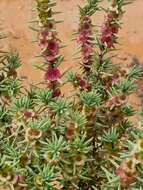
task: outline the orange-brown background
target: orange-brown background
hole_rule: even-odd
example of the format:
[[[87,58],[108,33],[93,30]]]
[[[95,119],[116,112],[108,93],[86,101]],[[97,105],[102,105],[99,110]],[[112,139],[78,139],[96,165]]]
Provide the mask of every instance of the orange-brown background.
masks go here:
[[[32,9],[34,6],[35,0],[0,0],[0,30],[6,34],[8,34],[8,38],[4,40],[0,43],[0,48],[9,49],[17,49],[22,57],[22,61],[23,65],[20,71],[20,75],[27,76],[29,81],[34,80],[40,80],[41,75],[38,71],[34,71],[32,67],[33,64],[40,64],[41,60],[34,58],[38,50],[37,44],[31,42],[36,37],[33,31],[29,30],[29,21],[33,20],[35,15]],[[143,0],[135,0],[135,2],[126,8],[126,13],[123,19],[123,27],[120,33],[120,39],[121,47],[124,53],[124,56],[137,55],[140,60],[143,61]],[[61,65],[62,69],[65,69],[71,66],[75,66],[76,64],[72,57],[75,50],[76,44],[70,41],[73,32],[77,29],[78,19],[78,10],[77,5],[80,4],[80,5],[84,4],[85,0],[57,0],[57,10],[63,12],[58,17],[65,21],[58,26],[59,35],[63,42],[68,45],[62,52],[65,56],[67,61]],[[94,23],[100,24],[99,20],[103,20],[103,15],[100,14],[94,18]]]

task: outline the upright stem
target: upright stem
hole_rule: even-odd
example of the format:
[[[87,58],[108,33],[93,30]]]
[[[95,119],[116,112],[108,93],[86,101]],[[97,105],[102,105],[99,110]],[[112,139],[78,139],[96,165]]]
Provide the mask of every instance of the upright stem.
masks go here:
[[[46,64],[44,79],[46,82],[48,87],[53,93],[53,97],[58,97],[61,95],[60,84],[61,73],[59,69],[58,68],[59,65],[63,59],[64,58],[60,55],[59,54],[60,45],[60,41],[57,36],[56,27],[56,22],[53,17],[54,12],[53,11],[53,7],[56,5],[50,0],[37,0],[37,6],[39,21],[40,28],[41,28],[38,36],[39,44],[39,45],[41,49],[42,56],[45,60]]]

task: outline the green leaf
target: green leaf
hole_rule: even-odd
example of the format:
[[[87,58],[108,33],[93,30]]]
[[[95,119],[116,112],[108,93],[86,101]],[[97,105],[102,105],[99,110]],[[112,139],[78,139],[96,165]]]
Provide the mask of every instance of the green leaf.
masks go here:
[[[90,152],[92,149],[91,143],[93,139],[94,138],[86,139],[86,134],[83,134],[82,137],[81,137],[77,135],[76,135],[71,143],[71,147],[75,149],[78,153],[85,153],[83,154]]]
[[[108,132],[105,131],[102,137],[102,141],[106,143],[113,143],[117,141],[119,135],[116,128],[112,128],[107,131]]]
[[[75,112],[77,111],[73,112],[73,111],[68,115],[67,119],[72,121],[76,123],[76,124],[80,127],[86,126],[84,125],[88,122],[87,121],[86,117],[79,112]]]
[[[29,109],[33,108],[34,102],[27,96],[22,96],[22,97],[15,99],[14,100],[14,109],[17,110],[25,109]]]
[[[97,93],[97,91],[85,92],[87,91],[82,91],[80,94],[80,98],[82,102],[86,105],[90,107],[94,107],[95,106],[101,105],[102,101],[101,95],[102,96],[101,94]]]
[[[39,129],[43,131],[46,131],[50,129],[51,127],[51,122],[50,118],[46,116],[47,117],[44,116],[38,120],[32,120],[29,122],[28,127],[35,129]]]
[[[133,106],[127,104],[122,107],[122,111],[125,115],[126,116],[131,116],[135,115],[136,112]]]
[[[42,102],[43,103],[46,105],[47,105],[51,102],[52,98],[52,92],[47,89],[37,89],[36,92],[36,97],[38,102]]]
[[[87,3],[83,8],[79,6],[80,13],[81,17],[87,16],[91,16],[92,15],[97,11],[99,10],[98,4],[100,4],[98,3],[102,1],[100,0],[88,0]]]
[[[8,54],[6,58],[7,58],[7,65],[6,65],[9,70],[14,70],[20,67],[21,65],[21,60],[18,53],[12,53],[12,52]]]
[[[126,76],[127,79],[130,80],[136,80],[142,77],[143,73],[143,68],[140,66],[136,65],[132,67],[129,72]]]
[[[18,94],[19,93],[22,86],[20,80],[16,79],[7,78],[3,80],[0,82],[0,90],[1,92],[5,92],[8,93],[9,96],[14,96]]]
[[[64,98],[58,98],[55,102],[51,102],[49,106],[57,115],[60,115],[66,113],[66,111],[67,111],[72,107],[72,103],[68,101]]]

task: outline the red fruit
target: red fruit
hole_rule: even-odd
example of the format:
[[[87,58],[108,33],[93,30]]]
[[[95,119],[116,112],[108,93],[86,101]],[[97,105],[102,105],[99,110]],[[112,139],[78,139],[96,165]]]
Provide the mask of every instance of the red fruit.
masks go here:
[[[121,184],[122,187],[125,188],[129,187],[129,185],[135,181],[136,177],[138,177],[138,173],[135,167],[132,166],[132,159],[131,161],[125,160],[124,160],[116,171],[116,175],[119,176]]]
[[[86,87],[87,91],[91,91],[92,88],[90,84],[86,84],[88,85]]]
[[[87,83],[86,82],[84,79],[81,79],[79,82],[80,87],[85,88]]]
[[[48,24],[48,27],[50,30],[54,28],[54,24],[52,22]]]
[[[90,54],[91,56],[92,51],[92,47],[88,45],[84,45],[82,48],[82,54],[84,58],[85,59],[89,58]]]
[[[52,54],[51,54],[47,51],[43,53],[43,55],[46,61],[51,62],[55,60],[56,58],[56,56]]]
[[[42,40],[44,39],[45,40],[49,34],[50,33],[46,30],[45,30],[39,33],[39,39]]]
[[[25,110],[24,112],[24,116],[27,118],[31,118],[34,117],[35,113],[31,110]]]
[[[53,91],[53,97],[57,97],[61,96],[61,91],[58,87],[57,89]]]
[[[61,75],[59,70],[60,69],[56,68],[49,67],[46,72],[45,75],[45,80],[54,81],[58,81],[56,80],[60,79]]]
[[[58,55],[59,50],[59,46],[58,42],[54,41],[50,41],[50,43],[49,41],[47,45],[46,43],[47,49],[43,54],[44,58],[48,61],[50,62],[55,60],[57,53]]]
[[[84,29],[88,31],[90,35],[91,31],[91,24],[89,23],[84,23],[83,28]]]
[[[114,74],[112,77],[113,82],[117,82],[121,79],[120,78],[119,74]]]
[[[114,18],[114,17],[112,13],[108,13],[107,18],[107,19],[108,22],[112,22]]]
[[[40,48],[43,49],[47,48],[48,47],[48,43],[47,40],[43,39],[41,39],[39,43]]]
[[[117,26],[113,26],[111,27],[112,33],[117,34],[119,30],[119,27]]]
[[[48,44],[48,51],[51,52],[52,55],[57,55],[59,50],[59,46],[58,42],[54,41],[50,41]]]
[[[89,37],[90,34],[88,30],[84,30],[80,32],[78,38],[77,37],[77,42],[81,44],[86,43],[88,41]]]

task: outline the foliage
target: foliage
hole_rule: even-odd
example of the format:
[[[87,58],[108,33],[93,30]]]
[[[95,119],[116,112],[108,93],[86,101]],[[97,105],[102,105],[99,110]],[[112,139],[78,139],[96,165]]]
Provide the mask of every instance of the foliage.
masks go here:
[[[112,59],[118,40],[118,32],[120,28],[120,19],[124,12],[123,7],[132,1],[118,0],[111,1],[111,7],[105,11],[106,15],[105,21],[101,29],[99,28],[94,29],[91,16],[101,9],[100,0],[87,0],[87,4],[83,7],[79,6],[79,27],[75,37],[80,48],[81,57],[80,60],[80,69],[75,74],[72,70],[68,74],[67,81],[74,86],[74,94],[70,97],[62,96],[61,81],[62,75],[58,67],[64,59],[59,52],[61,44],[56,31],[56,21],[53,16],[59,12],[54,11],[56,3],[51,0],[36,0],[36,9],[38,13],[38,21],[32,21],[37,24],[36,32],[38,30],[38,43],[41,49],[41,55],[44,59],[44,64],[36,66],[44,72],[44,81],[42,86],[33,84],[25,91],[18,77],[17,70],[21,65],[21,61],[18,54],[14,52],[1,54],[0,59],[1,68],[0,73],[0,186],[2,186],[17,190],[80,190],[129,190],[142,189],[143,183],[143,139],[142,120],[137,127],[131,122],[130,117],[134,116],[137,112],[134,107],[128,100],[130,95],[136,92],[137,86],[137,80],[142,77],[143,71],[141,67],[135,66],[129,69],[125,69],[115,64]]]

